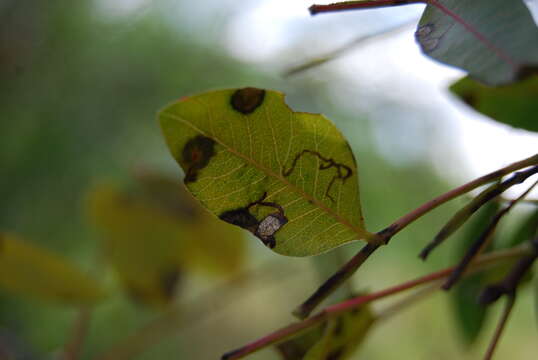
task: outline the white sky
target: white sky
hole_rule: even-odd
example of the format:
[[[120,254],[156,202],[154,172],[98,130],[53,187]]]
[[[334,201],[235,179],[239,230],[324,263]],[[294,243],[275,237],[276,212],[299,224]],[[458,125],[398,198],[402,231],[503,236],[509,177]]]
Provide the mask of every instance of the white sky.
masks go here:
[[[538,152],[538,135],[499,124],[476,113],[454,99],[445,88],[465,73],[440,64],[423,56],[413,38],[414,26],[410,25],[402,31],[362,45],[342,58],[321,66],[352,82],[339,87],[338,80],[334,86],[334,94],[348,94],[354,83],[358,89],[357,98],[366,91],[371,92],[372,97],[363,96],[364,103],[357,99],[357,111],[364,113],[380,124],[377,133],[379,151],[395,163],[414,156],[412,151],[424,151],[424,146],[416,146],[425,139],[401,140],[396,135],[388,145],[386,132],[392,125],[390,118],[394,118],[382,104],[367,104],[376,95],[381,99],[404,104],[409,110],[409,114],[397,114],[406,117],[412,116],[414,110],[421,121],[428,121],[442,129],[452,126],[456,135],[451,138],[452,144],[431,144],[431,158],[441,175],[448,176],[457,181],[465,181]],[[264,66],[272,67],[271,62],[278,59],[281,69],[283,60],[295,64],[334,49],[359,35],[378,32],[394,25],[417,21],[424,7],[420,5],[310,16],[307,9],[314,2],[306,0],[266,0],[257,2],[246,11],[237,16],[227,31],[226,35],[229,51],[236,57]],[[538,10],[538,0],[527,0],[533,8]],[[297,49],[303,52],[300,59],[293,59],[291,54],[297,53]],[[459,154],[447,154],[456,148],[460,148]]]

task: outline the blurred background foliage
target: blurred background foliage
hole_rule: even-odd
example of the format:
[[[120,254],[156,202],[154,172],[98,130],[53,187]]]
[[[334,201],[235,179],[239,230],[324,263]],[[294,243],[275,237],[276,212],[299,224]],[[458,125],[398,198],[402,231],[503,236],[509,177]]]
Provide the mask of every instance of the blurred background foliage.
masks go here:
[[[249,7],[225,1],[226,7],[209,0],[201,2],[196,8],[216,6],[214,15],[202,18],[186,1],[139,2],[135,10],[102,1],[30,1],[4,0],[0,2],[0,200],[0,231],[18,234],[32,244],[65,257],[104,286],[108,295],[91,310],[89,330],[83,344],[81,358],[121,359],[132,350],[134,359],[214,359],[224,352],[292,321],[290,311],[361,245],[357,243],[315,258],[297,259],[277,256],[244,233],[224,234],[231,231],[227,224],[200,225],[200,209],[189,210],[191,199],[177,187],[177,203],[168,205],[158,193],[182,176],[164,144],[155,117],[158,108],[185,95],[216,88],[254,86],[278,89],[289,94],[288,101],[295,109],[326,113],[348,137],[359,163],[363,207],[368,230],[377,231],[402,214],[456,184],[439,176],[426,155],[400,162],[380,153],[374,143],[376,124],[353,105],[343,106],[345,93],[335,95],[330,82],[343,80],[323,69],[320,75],[283,80],[278,71],[236,58],[224,45],[221,32],[232,16]],[[495,324],[486,320],[485,330],[478,339],[478,351],[465,347],[447,296],[438,293],[420,305],[390,320],[392,326],[378,326],[355,358],[382,359],[475,359]],[[58,359],[84,317],[76,305],[14,292],[0,288],[0,350],[16,359]],[[379,253],[355,277],[352,286],[358,291],[379,289],[451,263],[450,246],[459,241],[456,237],[424,263],[419,262],[416,255],[458,204],[458,200],[416,222]],[[420,119],[434,115],[432,111],[422,112],[414,119],[400,110],[410,105],[380,99],[372,101],[392,118],[384,122],[388,149],[392,139],[428,135],[419,152],[426,152],[432,142],[450,143],[451,130]],[[531,298],[523,295],[498,355],[521,359],[533,349],[534,325],[530,322]],[[163,179],[166,184],[155,184],[153,194],[140,179],[140,170]],[[156,271],[155,278],[168,271],[169,278],[161,279],[161,288],[150,288],[158,281],[146,270],[156,264],[169,266]],[[269,350],[253,355],[252,359],[278,359],[278,353]],[[171,238],[156,235],[153,230],[170,227]],[[442,149],[451,160],[457,152],[456,144]],[[152,241],[144,254],[144,234],[151,234]],[[211,242],[224,239],[227,245],[211,246]],[[206,243],[197,245],[195,233]],[[173,207],[178,205],[184,209],[174,212]]]

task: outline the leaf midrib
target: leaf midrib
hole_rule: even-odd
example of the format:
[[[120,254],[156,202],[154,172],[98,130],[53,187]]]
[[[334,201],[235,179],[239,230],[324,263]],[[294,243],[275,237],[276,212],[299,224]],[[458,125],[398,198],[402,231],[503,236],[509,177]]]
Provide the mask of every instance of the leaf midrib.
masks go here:
[[[319,200],[305,192],[294,184],[290,182],[285,178],[275,173],[270,169],[262,165],[230,147],[216,136],[207,134],[206,132],[200,129],[187,120],[165,111],[161,113],[161,116],[166,117],[170,119],[179,121],[189,126],[194,130],[205,136],[210,138],[217,142],[232,154],[244,160],[268,175],[280,181],[290,187],[294,191],[304,198],[310,201],[337,220],[340,223],[348,227],[359,236],[359,239],[367,240],[366,238],[368,233],[365,229],[363,230],[353,225],[319,201]]]

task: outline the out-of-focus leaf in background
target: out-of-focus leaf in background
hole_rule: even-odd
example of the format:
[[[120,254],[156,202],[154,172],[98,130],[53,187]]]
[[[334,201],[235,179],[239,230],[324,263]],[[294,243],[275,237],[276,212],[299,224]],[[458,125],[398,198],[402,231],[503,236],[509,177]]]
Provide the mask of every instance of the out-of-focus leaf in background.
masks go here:
[[[486,317],[486,307],[478,304],[478,296],[486,284],[487,277],[482,273],[477,273],[469,276],[461,280],[458,284],[451,292],[451,297],[456,321],[461,331],[460,337],[466,345],[470,345],[474,344],[480,334]],[[499,203],[495,201],[490,201],[481,208],[465,226],[465,231],[455,252],[455,258],[457,262],[464,256],[469,247],[480,235],[485,229],[499,209]]]
[[[477,111],[497,121],[517,128],[521,128],[531,131],[538,132],[538,75],[533,75],[528,78],[513,84],[497,87],[492,87],[484,85],[468,77],[463,78],[451,85],[450,90],[460,98],[465,103]]]
[[[343,360],[351,358],[356,352],[361,344],[365,339],[376,319],[369,306],[363,306],[363,307],[349,311],[338,316],[330,319],[321,325],[312,329],[301,335],[285,342],[276,347],[283,360],[323,360],[327,359],[336,360]]]
[[[498,247],[505,248],[510,248],[531,240],[537,235],[538,225],[538,208],[537,208],[530,211],[529,213],[522,217],[516,226],[514,226],[514,230],[512,234],[506,237],[506,240],[498,244]]]
[[[24,295],[29,295],[44,299],[59,301],[72,305],[92,305],[103,299],[105,292],[101,285],[66,259],[47,250],[36,246],[15,235],[7,233],[0,233],[0,287],[5,290]]]
[[[475,0],[471,1],[457,0],[436,1],[442,6],[460,18],[467,26],[463,25],[434,5],[428,5],[422,16],[415,36],[423,52],[427,55],[446,64],[455,66],[467,71],[473,77],[488,85],[496,85],[507,84],[518,80],[527,67],[538,66],[538,29],[529,10],[522,0],[507,1],[503,0]]]
[[[103,185],[93,189],[89,197],[89,214],[93,223],[98,227],[102,235],[106,257],[118,274],[128,292],[138,301],[151,304],[166,304],[174,298],[179,283],[184,272],[200,270],[208,273],[224,275],[236,272],[241,268],[245,255],[245,245],[243,237],[239,230],[214,218],[198,205],[183,188],[182,184],[163,176],[146,173],[139,176],[139,182],[129,189],[119,190],[113,186]]]
[[[168,106],[159,115],[163,131],[171,153],[186,173],[184,182],[188,188],[203,205],[223,220],[248,230],[258,237],[264,244],[278,253],[293,256],[304,256],[318,254],[353,240],[368,239],[369,235],[364,226],[359,196],[357,166],[350,146],[337,128],[325,116],[306,113],[294,112],[285,104],[283,93],[253,88],[245,88],[211,92],[187,98]]]

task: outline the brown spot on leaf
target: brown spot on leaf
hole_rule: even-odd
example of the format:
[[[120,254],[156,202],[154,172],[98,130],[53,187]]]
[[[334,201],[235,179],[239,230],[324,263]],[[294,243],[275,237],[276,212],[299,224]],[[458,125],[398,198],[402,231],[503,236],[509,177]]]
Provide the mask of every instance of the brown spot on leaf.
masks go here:
[[[199,170],[207,166],[210,160],[215,155],[214,144],[215,146],[215,141],[208,137],[199,135],[188,141],[183,149],[182,155],[183,159],[183,162],[187,168],[186,175],[184,181],[186,183],[196,181]]]
[[[426,24],[421,26],[416,30],[415,34],[415,38],[417,42],[421,45],[422,49],[426,54],[436,49],[440,41],[439,37],[434,37],[433,33],[435,28],[433,24]]]
[[[220,219],[234,225],[239,226],[254,233],[258,225],[258,221],[248,210],[248,208],[240,208],[238,209],[230,210],[223,213],[219,216]]]
[[[263,102],[265,95],[265,90],[251,87],[240,89],[234,92],[231,98],[231,104],[234,109],[244,114],[249,114],[255,111]]]
[[[284,214],[283,208],[279,205],[275,203],[262,201],[267,197],[265,192],[260,199],[251,203],[244,207],[223,212],[219,217],[222,220],[234,225],[239,226],[251,232],[263,242],[267,247],[274,248],[276,245],[274,235],[280,228],[288,222],[287,218]],[[250,212],[250,209],[255,206],[263,206],[276,208],[278,211],[267,216],[262,221],[258,221]]]

